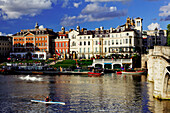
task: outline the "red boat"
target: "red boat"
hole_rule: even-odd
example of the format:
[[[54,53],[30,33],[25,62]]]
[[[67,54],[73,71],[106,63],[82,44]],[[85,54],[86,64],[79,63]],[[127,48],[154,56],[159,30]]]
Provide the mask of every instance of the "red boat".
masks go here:
[[[104,73],[98,73],[92,72],[88,72],[88,76],[91,77],[99,77]]]

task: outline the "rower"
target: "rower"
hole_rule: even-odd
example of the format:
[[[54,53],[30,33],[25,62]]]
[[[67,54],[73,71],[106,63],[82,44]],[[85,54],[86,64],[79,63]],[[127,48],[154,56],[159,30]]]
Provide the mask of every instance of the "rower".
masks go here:
[[[47,102],[51,101],[50,100],[48,96],[45,98],[46,103]]]

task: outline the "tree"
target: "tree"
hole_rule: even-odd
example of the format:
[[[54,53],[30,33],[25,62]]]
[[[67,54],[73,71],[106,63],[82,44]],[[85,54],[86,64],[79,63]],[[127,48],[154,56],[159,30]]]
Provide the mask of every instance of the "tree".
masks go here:
[[[167,27],[168,31],[167,32],[168,37],[167,35],[167,45],[170,46],[170,24],[168,24]]]

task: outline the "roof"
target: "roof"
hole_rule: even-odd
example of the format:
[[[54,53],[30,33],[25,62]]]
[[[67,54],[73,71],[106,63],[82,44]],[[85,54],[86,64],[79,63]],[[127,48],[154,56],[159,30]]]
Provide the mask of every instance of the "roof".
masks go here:
[[[20,36],[24,35],[28,33],[30,33],[34,35],[41,35],[48,34],[53,35],[57,35],[53,30],[49,29],[45,28],[47,29],[40,30],[42,29],[37,29],[31,30],[27,29],[29,30],[21,30],[21,32],[19,32],[11,36]]]

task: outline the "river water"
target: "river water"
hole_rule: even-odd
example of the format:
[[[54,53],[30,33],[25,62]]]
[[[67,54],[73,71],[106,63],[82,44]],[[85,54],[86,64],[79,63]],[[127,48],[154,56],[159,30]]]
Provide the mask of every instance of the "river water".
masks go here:
[[[93,113],[148,113],[152,112],[157,113],[166,113],[170,112],[170,101],[160,101],[152,98],[152,94],[153,86],[151,83],[146,83],[146,77],[144,76],[120,75],[112,74],[106,74],[101,77],[96,77],[76,76],[72,75],[70,76],[64,75],[60,76],[38,75],[0,75],[0,113],[70,113],[68,112],[75,113],[82,113],[86,112]],[[34,99],[39,100],[44,100],[44,96],[48,96],[55,101],[65,102],[67,105],[59,105],[55,104],[51,105],[46,105],[42,103],[32,103],[30,100]]]

